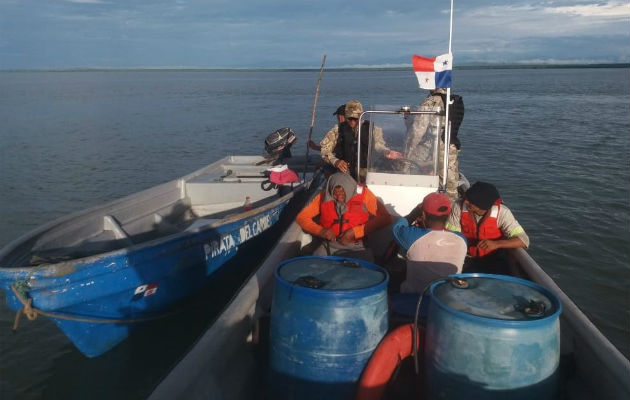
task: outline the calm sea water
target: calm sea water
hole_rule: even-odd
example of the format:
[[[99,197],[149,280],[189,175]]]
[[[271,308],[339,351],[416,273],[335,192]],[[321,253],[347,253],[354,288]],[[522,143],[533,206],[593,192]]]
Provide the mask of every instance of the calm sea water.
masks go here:
[[[188,173],[227,154],[260,154],[266,134],[284,126],[291,126],[299,136],[296,153],[303,152],[309,128],[318,71],[290,72],[145,71],[113,72],[0,72],[0,246],[56,217],[126,195]],[[521,70],[457,70],[454,74],[455,91],[464,97],[467,112],[459,135],[463,145],[459,165],[471,182],[481,180],[493,182],[530,236],[531,254],[618,348],[630,355],[630,136],[630,77],[628,69],[525,69]],[[143,398],[204,329],[213,314],[201,299],[176,319],[147,326],[112,351],[94,360],[83,357],[48,320],[22,321],[17,333],[11,333],[14,313],[0,300],[0,397],[26,399]],[[344,101],[355,98],[366,104],[414,105],[424,97],[410,71],[325,71],[322,82],[313,137],[318,141],[333,123],[332,112]],[[215,311],[221,302],[212,302]]]

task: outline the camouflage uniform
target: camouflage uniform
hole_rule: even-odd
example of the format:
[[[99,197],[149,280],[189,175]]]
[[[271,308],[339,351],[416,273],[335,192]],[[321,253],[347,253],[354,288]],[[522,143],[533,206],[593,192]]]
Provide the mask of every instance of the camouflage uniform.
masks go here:
[[[414,160],[418,160],[421,164],[424,159],[430,162],[434,144],[434,139],[441,136],[444,129],[446,119],[444,114],[437,118],[433,115],[417,115],[413,117],[408,117],[408,131],[405,148],[405,157]],[[458,149],[454,144],[450,144],[449,149],[449,160],[446,187],[446,194],[453,200],[458,197],[458,193],[457,188],[459,179],[458,160],[457,161]],[[435,111],[439,108],[442,112],[445,110],[441,96],[437,95],[428,95],[423,101],[417,109],[417,111]],[[441,184],[443,177],[444,140],[439,139],[438,160],[438,172]],[[439,127],[439,134],[436,133]]]
[[[328,131],[320,143],[321,148],[320,153],[323,160],[334,166],[335,162],[339,159],[335,156],[334,151],[338,137],[338,126],[339,125],[335,124],[332,129]]]
[[[323,160],[334,166],[337,161],[339,160],[334,153],[335,148],[337,144],[339,133],[339,127],[336,123],[332,129],[328,131],[320,143],[320,153]],[[374,125],[372,138],[375,152],[384,152],[390,149],[385,144],[382,128]],[[363,111],[362,106],[357,100],[351,100],[346,105],[345,114],[346,118],[358,118]],[[355,136],[358,135],[358,125],[355,129]],[[362,132],[362,134],[369,134],[369,132]]]

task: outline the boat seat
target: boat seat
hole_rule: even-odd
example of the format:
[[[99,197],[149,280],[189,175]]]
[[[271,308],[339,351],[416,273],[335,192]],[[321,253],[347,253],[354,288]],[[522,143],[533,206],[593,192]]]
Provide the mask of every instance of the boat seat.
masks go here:
[[[115,217],[111,215],[105,215],[103,218],[103,231],[110,231],[114,234],[114,238],[118,240],[122,240],[123,243],[127,243],[129,245],[133,244],[129,234],[126,232]]]
[[[222,170],[213,170],[203,173],[192,178],[186,182],[187,184],[233,182],[253,180],[262,180],[266,179],[265,173],[266,167],[261,168],[260,166],[247,165],[239,166],[224,165]]]
[[[219,182],[207,182],[193,181],[187,182],[185,186],[186,194],[190,201],[192,207],[203,205],[219,205],[223,204],[223,210],[227,209],[229,205],[233,204],[240,205],[244,204],[247,195],[253,203],[264,198],[268,198],[275,192],[271,191],[266,192],[261,189],[262,178],[255,179],[241,180],[237,179],[231,182],[227,181]]]

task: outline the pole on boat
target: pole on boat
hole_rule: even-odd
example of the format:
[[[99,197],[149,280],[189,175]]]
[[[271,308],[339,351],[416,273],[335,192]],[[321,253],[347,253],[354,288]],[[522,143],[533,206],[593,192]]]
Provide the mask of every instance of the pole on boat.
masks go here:
[[[451,90],[450,86],[447,88],[445,110],[445,127],[444,144],[443,175],[442,187],[445,192],[446,190],[448,169],[450,148],[451,124],[449,118],[449,106],[451,103]],[[453,0],[450,0],[450,12],[449,35],[449,47],[448,52],[451,56],[451,62],[452,63],[452,42],[453,22]],[[454,67],[451,63],[451,67]]]
[[[312,112],[311,122],[308,137],[306,144],[307,148],[306,149],[306,157],[304,169],[302,179],[303,182],[305,182],[305,177],[308,164],[309,156],[309,148],[308,144],[311,139],[314,123],[320,85],[325,63],[326,59],[326,55],[324,54],[322,59],[322,63],[319,74],[317,83]]]

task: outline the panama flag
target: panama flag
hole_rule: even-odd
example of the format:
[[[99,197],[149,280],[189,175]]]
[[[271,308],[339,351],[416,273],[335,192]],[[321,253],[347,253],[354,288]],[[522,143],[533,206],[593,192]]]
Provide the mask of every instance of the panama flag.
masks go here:
[[[432,58],[422,57],[417,55],[413,55],[412,60],[413,68],[418,80],[420,88],[425,89],[447,88],[451,86],[452,54],[448,53]]]

